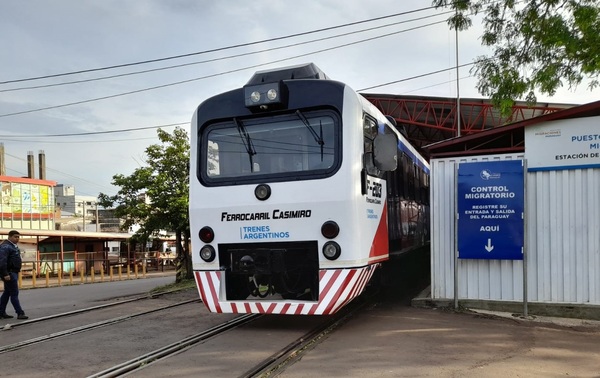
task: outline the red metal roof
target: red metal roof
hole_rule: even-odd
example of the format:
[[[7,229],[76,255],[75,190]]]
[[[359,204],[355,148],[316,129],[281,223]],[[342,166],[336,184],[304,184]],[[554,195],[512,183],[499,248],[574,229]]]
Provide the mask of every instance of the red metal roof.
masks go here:
[[[479,133],[454,138],[434,143],[423,147],[424,150],[429,154],[430,158],[443,157],[492,154],[521,152],[525,151],[524,128],[528,126],[550,121],[587,117],[600,116],[600,101],[594,102],[561,110],[516,122],[506,125],[483,131]]]
[[[385,114],[394,117],[400,128],[404,127],[412,143],[420,149],[427,145],[455,138],[459,135],[458,131],[457,102],[456,98],[450,98],[415,96],[401,96],[386,94],[375,94],[363,93],[362,95],[375,105]],[[561,104],[539,103],[532,107],[528,106],[526,102],[516,102],[512,109],[511,114],[507,117],[502,117],[499,111],[493,107],[490,100],[484,99],[462,98],[460,102],[460,137],[476,135],[487,130],[549,114],[576,106],[572,104]],[[516,135],[516,139],[508,138],[498,142],[501,149],[518,147],[522,142]]]
[[[45,180],[32,178],[22,177],[4,176],[0,176],[0,181],[3,182],[9,182],[20,183],[40,185],[53,187],[57,185],[56,181],[49,180]]]

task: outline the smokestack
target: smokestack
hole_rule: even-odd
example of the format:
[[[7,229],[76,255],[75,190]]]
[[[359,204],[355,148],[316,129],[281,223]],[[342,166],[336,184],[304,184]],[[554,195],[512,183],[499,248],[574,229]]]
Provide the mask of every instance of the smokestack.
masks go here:
[[[40,150],[38,155],[39,171],[39,179],[44,180],[46,180],[46,169],[45,154],[43,150]]]
[[[28,151],[27,162],[27,178],[31,178],[31,179],[35,178],[34,158],[33,152],[32,151]]]
[[[5,176],[6,174],[5,159],[5,155],[4,144],[2,143],[0,143],[0,176]]]

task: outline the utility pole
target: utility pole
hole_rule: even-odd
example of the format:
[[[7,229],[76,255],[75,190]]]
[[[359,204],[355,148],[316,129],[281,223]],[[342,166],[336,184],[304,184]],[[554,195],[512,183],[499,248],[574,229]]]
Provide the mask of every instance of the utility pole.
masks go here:
[[[461,124],[460,101],[460,86],[459,82],[460,78],[459,73],[459,48],[458,29],[459,28],[455,27],[455,38],[456,60],[456,83],[457,97],[456,112],[457,124],[456,122],[457,128],[457,137],[461,137]]]

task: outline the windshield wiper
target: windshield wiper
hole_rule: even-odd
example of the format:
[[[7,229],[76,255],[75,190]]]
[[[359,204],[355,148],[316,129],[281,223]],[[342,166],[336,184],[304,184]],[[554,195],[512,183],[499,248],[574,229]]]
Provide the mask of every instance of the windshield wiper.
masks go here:
[[[233,120],[237,127],[238,132],[241,138],[249,157],[250,167],[250,172],[254,172],[253,156],[256,155],[256,151],[253,145],[251,138],[242,122],[235,118]]]
[[[323,159],[324,150],[323,131],[322,124],[320,121],[320,134],[319,136],[310,124],[306,117],[302,114],[300,110],[297,110],[296,113],[298,116],[309,130],[316,142],[320,145],[321,161],[322,163]]]

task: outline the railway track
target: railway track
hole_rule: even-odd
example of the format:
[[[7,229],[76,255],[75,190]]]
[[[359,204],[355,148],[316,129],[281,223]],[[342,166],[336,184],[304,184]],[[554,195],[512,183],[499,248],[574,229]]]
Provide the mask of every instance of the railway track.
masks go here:
[[[8,323],[2,328],[0,330],[7,331],[16,328],[27,326],[32,324],[50,320],[84,313],[116,306],[119,306],[143,300],[153,299],[165,295],[180,291],[180,288],[175,290],[170,290],[138,296],[132,298],[116,301],[95,306],[88,307],[81,309],[70,311],[32,319],[15,323]]]
[[[89,378],[104,378],[115,377],[150,366],[151,363],[178,353],[182,350],[188,348],[201,342],[231,329],[242,326],[252,321],[261,316],[256,314],[247,314],[226,322],[204,331],[157,349],[151,352],[122,363],[87,377]]]
[[[278,375],[308,352],[316,345],[354,316],[357,312],[374,303],[376,299],[372,297],[364,300],[357,300],[333,316],[318,318],[322,320],[318,324],[266,358],[257,362],[239,376],[244,378],[257,377],[270,377]],[[155,363],[163,362],[170,365],[168,359],[192,348],[201,348],[200,344],[212,338],[218,337],[228,331],[234,332],[255,321],[264,317],[266,315],[246,314],[170,344],[156,349],[148,353],[121,363],[99,372],[88,376],[88,378],[105,378],[129,375],[137,372],[142,376],[149,374],[146,370],[150,371],[154,374],[153,368]],[[246,364],[252,365],[252,360]]]
[[[22,323],[11,332],[0,332],[0,340],[6,345],[0,346],[0,363],[4,360],[19,365],[21,375],[31,377],[76,376],[100,377],[137,376],[142,377],[167,375],[176,371],[181,375],[260,377],[278,375],[315,347],[365,306],[374,302],[373,298],[359,297],[336,315],[324,317],[258,315],[210,314],[199,302],[195,290],[179,294],[143,296],[84,309],[56,314]],[[156,300],[145,302],[143,298],[152,298]]]
[[[173,308],[179,306],[191,303],[197,303],[201,301],[197,299],[195,300],[189,300],[170,305],[160,307],[145,311],[134,313],[84,325],[37,337],[0,347],[0,354],[5,353],[58,338],[76,334],[88,331],[118,323],[131,320],[149,314]],[[86,309],[68,313],[63,313],[38,319],[35,319],[36,322],[45,321],[62,317],[74,315],[74,313],[78,313],[92,311],[92,309]],[[105,306],[99,306],[99,308],[105,308]],[[23,325],[25,323],[19,323],[19,325]]]
[[[304,335],[257,364],[239,377],[242,378],[253,378],[257,377],[264,378],[277,376],[283,372],[290,366],[299,360],[316,345],[337,329],[348,321],[356,314],[360,311],[376,302],[377,295],[366,300],[359,298],[329,319],[308,332]]]

